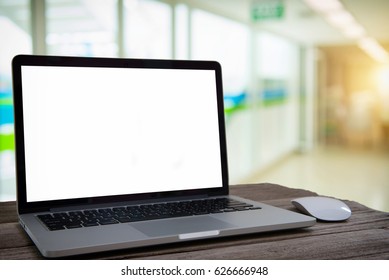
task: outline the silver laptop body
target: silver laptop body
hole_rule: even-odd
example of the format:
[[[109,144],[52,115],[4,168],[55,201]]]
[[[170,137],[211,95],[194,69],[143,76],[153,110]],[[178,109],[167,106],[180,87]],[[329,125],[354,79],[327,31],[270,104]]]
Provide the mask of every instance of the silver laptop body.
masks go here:
[[[249,200],[229,196],[221,66],[215,61],[195,61],[95,58],[19,55],[13,59],[13,68],[18,216],[21,225],[36,245],[43,256],[51,258],[208,238],[307,227],[316,223],[314,218]],[[183,205],[208,205],[210,201],[222,201],[224,206],[210,210],[197,209],[193,212],[182,210]],[[80,215],[105,214],[103,218],[86,218]],[[175,209],[173,216],[165,209]],[[135,218],[129,211],[137,213]],[[66,223],[58,225],[65,218]]]

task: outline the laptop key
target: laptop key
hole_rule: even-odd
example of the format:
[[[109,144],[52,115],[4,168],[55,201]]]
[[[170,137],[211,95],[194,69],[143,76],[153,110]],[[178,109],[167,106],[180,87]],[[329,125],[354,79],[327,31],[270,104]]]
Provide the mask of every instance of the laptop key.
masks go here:
[[[49,225],[51,226],[47,226],[50,231],[63,230],[66,228],[62,225]]]
[[[50,214],[44,214],[40,215],[37,215],[38,218],[42,220],[48,220],[53,218],[54,217]]]
[[[82,227],[82,225],[78,223],[73,223],[75,224],[67,224],[65,227],[68,229],[78,228]]]
[[[113,219],[101,219],[100,221],[99,219],[99,224],[104,225],[115,224],[119,223],[117,220]]]

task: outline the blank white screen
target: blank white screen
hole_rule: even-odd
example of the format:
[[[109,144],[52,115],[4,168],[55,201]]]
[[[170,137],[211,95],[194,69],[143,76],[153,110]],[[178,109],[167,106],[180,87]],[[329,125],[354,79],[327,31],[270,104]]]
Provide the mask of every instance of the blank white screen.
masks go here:
[[[115,68],[22,66],[22,70],[27,198],[27,202],[124,194],[130,194],[203,188],[222,187],[222,182],[216,93],[215,72],[211,70],[147,69]]]

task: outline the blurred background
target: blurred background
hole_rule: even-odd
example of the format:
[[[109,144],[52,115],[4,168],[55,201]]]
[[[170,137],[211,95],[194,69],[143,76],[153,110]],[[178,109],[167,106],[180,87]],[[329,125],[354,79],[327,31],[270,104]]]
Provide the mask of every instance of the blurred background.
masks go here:
[[[136,58],[203,59],[220,61],[223,68],[225,110],[231,184],[271,182],[294,188],[308,189],[320,194],[357,201],[377,210],[389,211],[389,16],[389,0],[139,0],[0,0],[0,201],[16,200],[11,60],[16,53]]]

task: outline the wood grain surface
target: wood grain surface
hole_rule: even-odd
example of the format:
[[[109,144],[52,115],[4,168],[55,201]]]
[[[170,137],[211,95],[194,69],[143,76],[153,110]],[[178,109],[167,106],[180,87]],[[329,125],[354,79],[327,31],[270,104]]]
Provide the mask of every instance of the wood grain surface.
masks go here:
[[[318,222],[310,228],[263,233],[254,234],[165,245],[92,254],[75,257],[71,259],[220,259],[310,259],[389,259],[389,213],[380,212],[369,208],[353,201],[344,201],[354,212],[348,221],[342,222]],[[17,222],[16,202],[1,202],[0,207],[0,259],[43,259],[33,243]],[[289,201],[294,198],[306,196],[318,195],[309,191],[289,188],[274,184],[262,183],[264,184],[240,185],[231,187],[231,194],[262,202],[289,210],[296,211]]]

